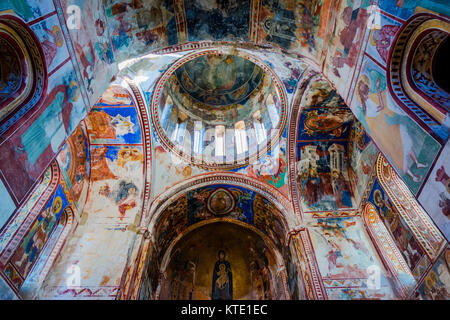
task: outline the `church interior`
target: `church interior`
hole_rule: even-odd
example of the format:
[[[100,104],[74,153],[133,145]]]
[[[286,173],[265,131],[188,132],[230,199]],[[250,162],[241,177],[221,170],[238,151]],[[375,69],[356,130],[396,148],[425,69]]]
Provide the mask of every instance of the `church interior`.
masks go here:
[[[0,0],[0,300],[450,300],[450,70],[450,2],[444,0]]]

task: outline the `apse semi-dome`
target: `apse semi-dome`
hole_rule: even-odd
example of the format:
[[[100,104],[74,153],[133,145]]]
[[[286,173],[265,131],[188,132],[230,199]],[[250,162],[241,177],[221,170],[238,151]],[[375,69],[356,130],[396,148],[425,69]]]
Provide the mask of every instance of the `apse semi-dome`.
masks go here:
[[[160,143],[166,148],[186,161],[203,168],[230,169],[241,167],[266,155],[278,143],[286,124],[286,94],[280,80],[267,65],[258,59],[241,51],[228,52],[220,50],[207,50],[186,56],[175,62],[162,76],[155,88],[151,104],[153,125]]]

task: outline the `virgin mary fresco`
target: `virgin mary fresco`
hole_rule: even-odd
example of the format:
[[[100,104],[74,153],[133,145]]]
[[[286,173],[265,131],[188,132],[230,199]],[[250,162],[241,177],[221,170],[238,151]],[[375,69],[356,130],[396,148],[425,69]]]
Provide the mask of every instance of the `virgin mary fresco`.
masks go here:
[[[230,264],[225,258],[225,253],[222,249],[218,252],[218,256],[219,260],[215,264],[213,272],[212,287],[212,292],[211,296],[212,300],[232,300],[233,296],[232,273]]]

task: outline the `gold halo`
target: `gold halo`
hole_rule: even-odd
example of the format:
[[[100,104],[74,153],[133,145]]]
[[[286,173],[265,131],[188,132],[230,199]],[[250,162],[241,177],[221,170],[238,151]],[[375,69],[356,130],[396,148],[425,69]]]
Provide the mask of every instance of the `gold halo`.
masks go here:
[[[57,196],[54,200],[52,206],[52,208],[55,214],[57,214],[61,211],[62,207],[62,200],[60,196]],[[56,205],[59,205],[58,209],[56,211],[55,209]]]
[[[377,188],[374,192],[373,197],[373,199],[375,203],[378,207],[382,208],[384,205],[383,200],[382,202],[383,197],[380,190],[378,189]],[[380,201],[377,201],[377,197],[379,197]]]

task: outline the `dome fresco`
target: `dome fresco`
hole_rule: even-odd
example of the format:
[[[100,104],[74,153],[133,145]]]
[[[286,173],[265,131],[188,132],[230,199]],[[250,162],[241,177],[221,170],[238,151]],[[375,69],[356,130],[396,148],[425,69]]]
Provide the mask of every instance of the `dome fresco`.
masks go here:
[[[216,50],[210,50],[182,58],[165,72],[157,87],[162,91],[157,90],[152,101],[152,111],[159,121],[154,121],[157,134],[162,144],[183,158],[201,167],[228,168],[238,167],[247,163],[250,158],[264,155],[278,141],[286,122],[282,85],[269,68],[254,58],[241,56],[240,53],[229,54]]]
[[[244,103],[251,93],[259,87],[262,81],[264,72],[262,69],[250,61],[238,56],[218,54],[207,55],[201,56],[186,63],[175,71],[176,77],[182,90],[196,100],[202,103],[219,107],[236,103]]]

